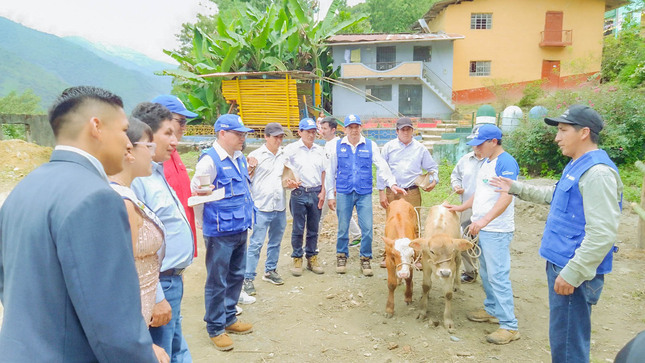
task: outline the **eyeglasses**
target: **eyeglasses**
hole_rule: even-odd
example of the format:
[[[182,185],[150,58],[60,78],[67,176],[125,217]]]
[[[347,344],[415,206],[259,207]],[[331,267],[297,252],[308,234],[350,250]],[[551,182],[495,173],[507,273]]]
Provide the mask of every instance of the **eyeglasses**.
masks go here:
[[[141,145],[146,147],[152,153],[154,153],[156,148],[156,143],[152,142],[135,142],[134,145]]]
[[[185,117],[173,117],[172,120],[176,121],[182,126],[186,125],[187,121],[187,118]]]
[[[242,138],[246,136],[246,133],[244,132],[235,131],[231,130],[227,130],[226,132],[231,133],[235,135],[239,138]]]

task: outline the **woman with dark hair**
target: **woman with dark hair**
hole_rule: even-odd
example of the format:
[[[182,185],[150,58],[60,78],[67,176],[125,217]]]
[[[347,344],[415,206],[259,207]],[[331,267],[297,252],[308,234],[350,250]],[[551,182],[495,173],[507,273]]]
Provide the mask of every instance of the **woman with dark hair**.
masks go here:
[[[130,188],[132,182],[135,178],[149,176],[152,172],[151,164],[156,145],[152,142],[153,134],[150,126],[136,118],[130,117],[127,135],[132,145],[125,158],[123,171],[117,174],[109,176],[111,186],[123,197],[126,207],[130,224],[135,263],[140,283],[142,314],[149,327],[152,322],[152,311],[155,304],[156,292],[159,281],[159,271],[165,248],[164,243],[164,228],[162,223],[153,212],[142,202],[138,199]],[[163,349],[155,345],[154,347],[158,357],[167,354]],[[167,322],[156,322],[162,325],[168,323]]]

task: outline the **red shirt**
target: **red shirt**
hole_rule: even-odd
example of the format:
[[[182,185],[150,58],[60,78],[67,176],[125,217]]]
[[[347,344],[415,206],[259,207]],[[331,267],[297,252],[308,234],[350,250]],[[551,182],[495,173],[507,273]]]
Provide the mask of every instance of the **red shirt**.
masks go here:
[[[193,234],[194,240],[194,256],[197,257],[197,249],[196,232],[194,212],[192,207],[188,207],[187,203],[188,199],[191,195],[190,182],[186,168],[176,150],[174,150],[169,160],[163,163],[164,173],[166,179],[168,183],[174,190],[178,198],[183,206]]]

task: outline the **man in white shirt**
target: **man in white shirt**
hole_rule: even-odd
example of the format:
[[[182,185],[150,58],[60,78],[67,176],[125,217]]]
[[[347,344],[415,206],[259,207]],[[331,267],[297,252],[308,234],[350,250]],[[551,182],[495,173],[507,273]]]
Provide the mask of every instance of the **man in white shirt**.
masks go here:
[[[484,124],[478,129],[474,138],[467,143],[486,159],[477,173],[475,194],[461,206],[445,205],[450,211],[461,212],[472,207],[472,214],[469,232],[473,236],[478,235],[481,249],[480,268],[482,283],[486,296],[484,308],[468,313],[467,318],[472,321],[480,322],[499,323],[499,329],[486,337],[488,342],[496,344],[506,344],[520,338],[517,319],[514,313],[514,304],[510,273],[511,264],[510,245],[514,232],[514,197],[506,192],[501,192],[489,183],[493,177],[503,176],[516,181],[519,171],[519,166],[513,157],[502,148],[502,131],[493,124]]]
[[[314,143],[317,128],[314,120],[310,118],[303,118],[299,124],[299,140],[288,145],[284,149],[285,164],[294,172],[297,180],[291,180],[291,186],[295,188],[291,191],[290,208],[293,219],[293,225],[291,238],[293,265],[291,272],[293,276],[302,276],[303,253],[307,259],[307,269],[317,274],[323,274],[324,271],[317,257],[318,253],[317,249],[319,224],[321,211],[325,198],[325,190],[324,186],[326,157],[322,147]],[[303,240],[306,228],[306,238],[305,247],[303,252]]]
[[[438,165],[434,160],[426,147],[413,138],[414,132],[412,121],[410,118],[404,117],[397,120],[396,127],[397,139],[392,140],[385,144],[380,152],[383,158],[388,164],[396,180],[397,185],[406,190],[406,195],[398,194],[394,194],[390,189],[386,187],[385,182],[381,177],[377,175],[377,185],[381,205],[385,210],[391,201],[402,198],[406,200],[416,207],[421,206],[422,199],[418,186],[414,183],[416,178],[423,174],[424,170],[430,174],[430,185],[423,191],[431,191],[436,185],[438,181]]]
[[[251,193],[256,209],[256,215],[247,251],[245,277],[243,287],[245,292],[249,295],[255,295],[256,291],[253,283],[255,276],[261,250],[268,232],[267,253],[264,273],[262,279],[276,285],[283,285],[283,280],[276,270],[280,251],[280,246],[286,225],[286,202],[285,192],[282,186],[282,176],[284,168],[284,158],[281,146],[284,136],[283,127],[277,123],[268,123],[264,129],[266,143],[248,155],[249,172],[251,179]]]
[[[326,142],[325,147],[325,152],[328,163],[332,152],[332,148],[336,146],[336,141],[340,139],[336,134],[337,128],[337,122],[335,118],[327,116],[320,121],[319,132]],[[350,246],[355,246],[361,243],[361,232],[359,227],[353,216],[350,220],[349,231],[349,236]],[[325,217],[329,209],[326,197],[321,214],[319,231],[322,230],[322,225]]]
[[[346,273],[346,264],[349,253],[348,246],[349,242],[348,235],[349,222],[354,207],[358,216],[358,221],[362,234],[360,252],[361,270],[364,276],[373,276],[370,262],[372,255],[373,225],[372,196],[373,185],[372,165],[376,165],[378,174],[382,177],[393,192],[406,194],[406,191],[398,187],[389,167],[380,154],[378,146],[373,141],[364,138],[361,134],[362,128],[360,118],[355,115],[348,115],[345,119],[346,136],[332,144],[327,174],[327,185],[328,203],[331,210],[337,210],[338,222],[337,245],[337,263],[336,272],[340,274]]]

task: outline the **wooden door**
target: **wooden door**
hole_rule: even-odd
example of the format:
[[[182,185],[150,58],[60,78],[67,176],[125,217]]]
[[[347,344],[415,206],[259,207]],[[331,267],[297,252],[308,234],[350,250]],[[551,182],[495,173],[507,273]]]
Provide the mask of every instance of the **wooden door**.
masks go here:
[[[563,18],[563,12],[559,11],[547,11],[546,14],[544,33],[544,43],[553,43],[557,44],[562,42]]]
[[[559,88],[560,72],[560,60],[543,60],[542,69],[542,79],[546,80],[546,86],[550,88]]]

